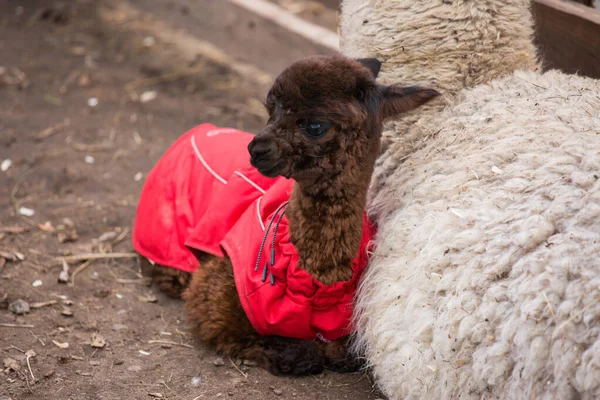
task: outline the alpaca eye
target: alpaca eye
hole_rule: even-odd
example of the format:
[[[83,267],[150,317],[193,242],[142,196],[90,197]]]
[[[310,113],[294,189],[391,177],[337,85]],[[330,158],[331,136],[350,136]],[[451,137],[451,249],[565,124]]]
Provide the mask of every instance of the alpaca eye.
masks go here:
[[[299,123],[302,130],[308,135],[312,137],[320,137],[324,135],[331,128],[331,124],[329,123],[304,120]]]

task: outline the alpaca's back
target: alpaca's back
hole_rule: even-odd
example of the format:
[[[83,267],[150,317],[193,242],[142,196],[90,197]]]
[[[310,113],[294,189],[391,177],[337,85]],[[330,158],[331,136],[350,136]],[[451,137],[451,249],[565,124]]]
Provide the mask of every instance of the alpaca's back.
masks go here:
[[[520,73],[466,93],[462,101],[431,120],[431,125],[443,127],[436,138],[410,157],[379,194],[375,209],[381,216],[377,253],[358,299],[358,324],[360,337],[382,387],[392,397],[421,398],[497,398],[575,398],[578,391],[585,398],[600,398],[600,285],[600,100],[600,82],[561,74]]]

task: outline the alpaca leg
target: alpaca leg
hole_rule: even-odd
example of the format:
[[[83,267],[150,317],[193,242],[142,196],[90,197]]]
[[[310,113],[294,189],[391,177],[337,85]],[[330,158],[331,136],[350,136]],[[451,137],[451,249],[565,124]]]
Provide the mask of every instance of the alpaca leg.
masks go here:
[[[356,372],[362,369],[365,365],[364,360],[356,355],[352,354],[349,350],[351,339],[350,335],[328,343],[326,343],[321,345],[325,360],[325,366],[327,369],[335,372],[346,373]]]
[[[261,336],[254,330],[241,305],[235,285],[231,263],[228,258],[211,257],[207,259],[193,275],[189,288],[182,294],[185,301],[189,320],[194,331],[202,341],[215,347],[219,351],[231,357],[250,360],[274,374],[292,374],[301,375],[318,373],[323,370],[323,358],[315,343],[293,339]]]
[[[324,369],[325,365],[325,359],[323,356],[323,352],[314,342],[298,339],[275,336],[264,337],[264,351],[269,363],[268,370],[275,375],[305,375],[321,373]]]
[[[151,264],[145,257],[141,257],[141,265],[143,274],[150,277],[159,290],[171,297],[176,298],[181,298],[183,292],[187,287],[191,279],[191,274],[177,269],[156,264]]]

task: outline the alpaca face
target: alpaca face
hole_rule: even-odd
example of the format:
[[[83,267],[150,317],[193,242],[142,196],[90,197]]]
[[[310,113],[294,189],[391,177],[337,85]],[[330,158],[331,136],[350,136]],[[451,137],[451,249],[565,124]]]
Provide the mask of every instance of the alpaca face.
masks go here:
[[[377,153],[383,119],[415,107],[439,94],[435,91],[418,88],[395,88],[378,85],[375,81],[380,65],[379,61],[372,59],[355,60],[342,57],[321,57],[308,58],[294,63],[280,74],[270,90],[265,104],[269,114],[267,125],[248,146],[252,165],[267,177],[284,176],[298,181],[313,182],[319,179],[335,176],[345,169],[349,157]]]

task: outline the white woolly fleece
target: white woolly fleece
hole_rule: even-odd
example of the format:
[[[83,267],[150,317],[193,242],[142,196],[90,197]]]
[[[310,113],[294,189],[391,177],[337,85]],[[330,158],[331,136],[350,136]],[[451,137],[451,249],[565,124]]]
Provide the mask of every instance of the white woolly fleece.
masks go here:
[[[381,388],[392,399],[496,398],[501,399],[600,399],[600,81],[557,73],[518,72],[511,76],[459,94],[456,104],[429,118],[426,125],[414,127],[422,137],[431,136],[424,147],[410,155],[391,175],[371,206],[379,222],[376,254],[363,281],[357,299],[356,320],[360,345],[365,352]]]
[[[462,89],[489,82],[493,79],[509,75],[517,69],[530,70],[539,70],[536,51],[531,39],[533,35],[533,21],[529,10],[530,0],[344,0],[342,7],[340,44],[344,54],[351,57],[375,57],[384,63],[378,81],[389,84],[410,85],[420,85],[436,89],[443,94],[444,99],[437,100],[389,124],[384,134],[382,148],[385,153],[379,160],[381,167],[376,174],[374,186],[385,183],[386,172],[397,164],[393,159],[400,159],[420,147],[423,137],[414,137],[407,129],[410,125],[423,123],[418,117],[433,111],[439,111]]]
[[[531,0],[344,0],[342,7],[341,36],[340,40],[343,53],[350,57],[376,57],[384,64],[379,78],[385,83],[420,84],[437,88],[446,95],[453,95],[461,89],[490,81],[495,78],[512,73],[515,69],[538,69],[536,50],[530,39],[533,35],[533,22],[529,9]]]
[[[341,25],[342,50],[347,56],[376,57],[384,61],[381,77],[385,83],[418,84],[440,90],[446,98],[389,124],[384,137],[384,152],[379,159],[373,182],[371,211],[379,223],[376,253],[358,294],[355,319],[358,331],[358,346],[365,352],[381,388],[392,399],[496,398],[501,399],[600,399],[600,143],[600,82],[553,72],[542,75],[514,70],[538,71],[529,0],[344,0]]]

